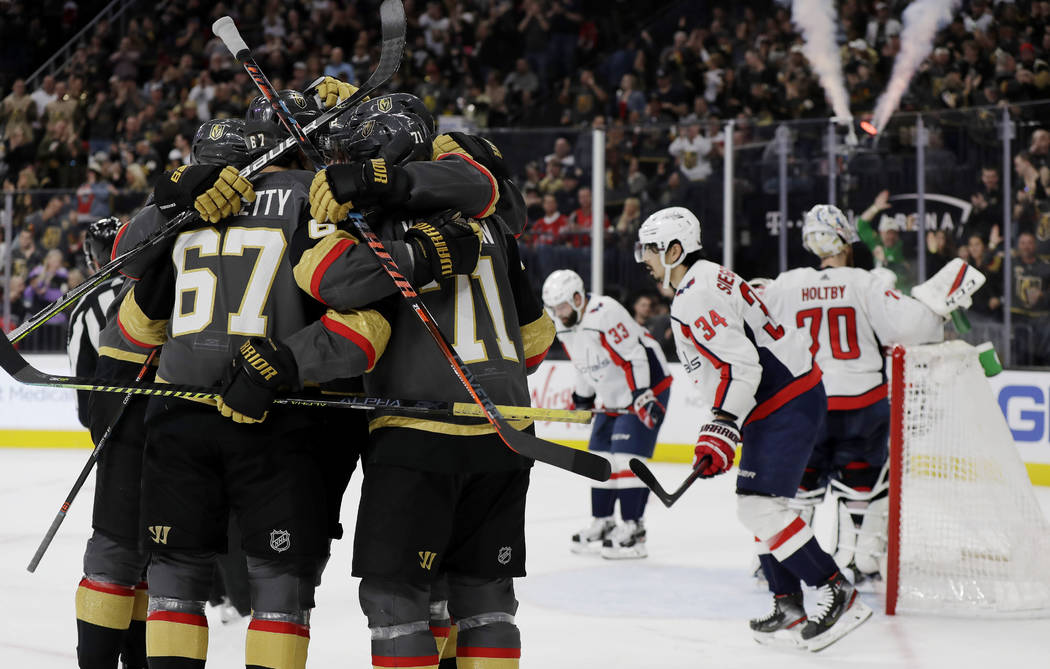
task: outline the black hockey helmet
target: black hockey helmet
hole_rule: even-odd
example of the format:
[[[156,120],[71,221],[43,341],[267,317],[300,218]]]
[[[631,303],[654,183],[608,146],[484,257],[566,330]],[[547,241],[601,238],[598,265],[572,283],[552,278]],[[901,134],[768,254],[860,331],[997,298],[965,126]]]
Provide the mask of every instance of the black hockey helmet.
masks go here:
[[[432,150],[432,137],[422,120],[412,114],[379,114],[348,126],[349,135],[344,138],[334,137],[339,151],[347,162],[365,160],[382,156],[390,164],[396,165],[429,158]]]
[[[323,113],[314,96],[308,96],[296,90],[286,89],[278,92],[278,98],[285,104],[292,116],[300,125],[305,126]],[[260,95],[253,99],[249,106],[244,119],[250,122],[268,122],[283,130],[283,126],[273,109],[270,103],[264,96]]]
[[[232,165],[239,169],[245,167],[250,161],[249,148],[245,140],[245,121],[238,119],[213,119],[202,124],[194,137],[191,148],[191,163],[202,165]]]
[[[421,99],[414,95],[407,93],[392,93],[371,99],[357,106],[353,114],[356,122],[381,114],[410,114],[418,117],[428,129],[431,135],[437,131],[434,118]]]
[[[113,245],[119,231],[123,224],[117,217],[112,216],[100,219],[88,225],[83,248],[88,268],[93,271],[109,262],[112,254]]]

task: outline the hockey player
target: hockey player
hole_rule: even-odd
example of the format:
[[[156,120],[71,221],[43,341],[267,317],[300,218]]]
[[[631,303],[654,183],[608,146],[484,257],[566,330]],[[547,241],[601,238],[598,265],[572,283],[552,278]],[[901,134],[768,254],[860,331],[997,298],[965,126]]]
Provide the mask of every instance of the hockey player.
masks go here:
[[[203,667],[208,643],[203,601],[208,598],[214,553],[225,549],[227,509],[234,507],[247,558],[253,611],[246,642],[246,665],[262,667],[304,667],[308,640],[308,614],[313,605],[314,582],[328,551],[329,504],[324,463],[314,443],[316,417],[305,410],[272,410],[264,425],[252,425],[253,418],[220,404],[227,419],[202,403],[167,398],[151,400],[147,424],[150,445],[144,461],[143,512],[144,540],[151,550],[148,649],[151,666]],[[192,385],[222,385],[224,396],[234,400],[257,389],[299,388],[302,382],[292,355],[270,338],[287,338],[324,313],[324,307],[305,296],[294,283],[288,245],[300,227],[308,227],[307,196],[311,173],[276,165],[266,168],[249,187],[235,180],[231,191],[205,188],[220,174],[232,169],[199,165],[183,168],[162,180],[155,193],[159,210],[176,212],[207,195],[219,216],[239,210],[242,192],[251,204],[223,225],[181,231],[173,243],[170,263],[142,279],[121,305],[120,324],[134,341],[163,344],[158,380]],[[336,337],[344,367],[356,376],[372,366],[378,349],[356,330],[352,316],[340,322],[347,335]],[[294,105],[302,94],[288,93]]]
[[[344,220],[352,204],[369,212],[369,220],[406,277],[413,282],[441,328],[496,402],[527,403],[526,371],[538,365],[553,339],[553,325],[532,293],[521,265],[512,231],[522,223],[493,217],[499,188],[490,170],[461,149],[430,154],[435,160],[403,163],[416,141],[373,125],[371,131],[384,142],[354,141],[351,162],[321,171],[312,183],[311,206],[317,224],[340,228],[314,241],[295,270],[302,288],[342,313],[391,297],[390,340],[386,353],[364,380],[369,395],[411,398],[455,397],[470,401],[438,348],[430,343],[412,311]],[[364,457],[365,473],[354,550],[354,574],[361,577],[360,600],[372,631],[373,666],[434,667],[441,653],[431,633],[432,584],[447,577],[449,611],[459,626],[458,651],[461,667],[517,666],[520,646],[512,578],[524,574],[524,506],[531,462],[508,450],[485,421],[465,419],[425,420],[376,411],[370,423],[371,438]],[[387,123],[379,115],[364,122]],[[332,365],[318,363],[323,373]],[[514,425],[526,430],[528,420]]]
[[[657,342],[639,326],[622,305],[607,296],[586,294],[581,277],[571,270],[557,270],[546,278],[542,292],[544,306],[560,326],[556,334],[577,370],[572,401],[577,409],[591,409],[598,400],[606,408],[628,408],[632,413],[621,415],[600,413],[595,417],[588,449],[606,454],[612,461],[612,476],[608,482],[591,488],[592,525],[571,537],[571,551],[581,553],[600,550],[602,557],[611,559],[647,557],[646,536],[643,515],[650,491],[637,478],[628,466],[630,457],[651,458],[670,396],[671,377],[665,357]],[[613,514],[617,500],[623,524],[617,526]]]
[[[114,669],[120,660],[126,669],[146,669],[145,620],[148,591],[144,578],[147,556],[138,547],[138,513],[142,455],[145,441],[143,419],[145,400],[131,399],[117,422],[123,396],[77,392],[79,421],[90,430],[93,442],[97,444],[110,426],[114,427],[98,457],[92,521],[93,531],[85,549],[83,575],[76,592],[77,644],[78,665],[83,669]],[[77,376],[134,379],[145,363],[150,349],[140,349],[122,338],[115,317],[120,298],[131,284],[119,275],[104,282],[82,298],[71,312],[68,345],[71,367]],[[84,245],[87,266],[92,273],[107,262],[121,222],[113,216],[89,224]],[[139,215],[152,215],[149,210]]]
[[[761,559],[774,599],[773,613],[750,622],[755,638],[761,643],[782,641],[815,651],[826,647],[869,619],[872,613],[815,538],[811,527],[790,507],[826,412],[826,398],[819,371],[799,330],[785,328],[771,314],[752,288],[734,272],[702,258],[699,220],[686,208],[672,207],[654,213],[640,226],[635,256],[664,287],[676,290],[670,313],[679,358],[690,377],[710,400],[712,419],[700,427],[694,466],[706,477],[725,473],[733,466],[736,444],[744,443],[736,484],[738,518],[770,551]],[[818,588],[818,601],[808,618],[803,606],[801,581]]]
[[[969,296],[985,282],[982,274],[956,258],[926,283],[913,289],[911,298],[889,288],[869,271],[853,267],[852,228],[844,214],[832,205],[818,205],[804,215],[803,246],[820,259],[820,269],[804,268],[787,271],[765,287],[764,300],[774,315],[788,327],[797,327],[809,337],[810,350],[822,371],[828,398],[828,415],[802,479],[796,500],[809,523],[816,505],[822,501],[829,482],[838,499],[836,562],[852,572],[854,584],[878,578],[886,546],[886,524],[888,513],[888,479],[885,465],[888,457],[889,411],[883,345],[933,343],[943,340],[943,320],[953,308],[969,306]]]

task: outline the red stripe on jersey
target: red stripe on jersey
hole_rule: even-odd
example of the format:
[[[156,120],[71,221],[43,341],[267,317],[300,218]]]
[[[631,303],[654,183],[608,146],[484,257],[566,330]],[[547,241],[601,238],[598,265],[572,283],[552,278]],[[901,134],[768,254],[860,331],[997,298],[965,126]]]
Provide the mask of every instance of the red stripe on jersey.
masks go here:
[[[703,356],[708,359],[715,368],[720,370],[721,379],[716,392],[714,408],[720,410],[727,394],[728,388],[732,380],[731,365],[720,359],[701,345],[694,337],[689,326],[680,323],[681,330]]]
[[[147,622],[170,622],[174,623],[207,627],[207,621],[206,617],[202,615],[173,611],[160,610],[149,614],[147,618]]]
[[[764,419],[800,395],[816,386],[822,378],[822,373],[818,365],[814,362],[813,366],[807,374],[797,378],[754,409],[746,420],[745,424]]]
[[[608,343],[604,333],[599,333],[601,344],[609,354],[613,362],[624,371],[629,388],[632,392],[637,389],[633,373],[633,366],[619,355],[615,351]]]
[[[828,397],[828,410],[851,410],[864,408],[888,397],[888,385],[884,383],[864,393],[854,396],[840,396]]]
[[[629,470],[625,470],[618,472],[613,472],[609,478],[613,480],[617,479],[636,478],[636,476],[633,471]]]
[[[654,395],[658,395],[669,389],[673,381],[673,377],[669,375],[652,387],[652,391]]]
[[[430,630],[431,634],[436,637],[448,637],[450,633],[451,628],[446,626],[443,627],[439,626],[435,626],[431,625]]]
[[[309,630],[306,626],[299,624],[281,621],[261,620],[252,618],[248,627],[249,630],[272,633],[292,635],[309,638]]]
[[[375,350],[370,341],[366,338],[346,325],[335,320],[326,315],[321,318],[322,325],[327,329],[349,340],[359,347],[365,353],[367,360],[367,369],[371,369],[375,363]]]
[[[118,313],[118,321],[117,319],[118,326],[125,338],[131,343],[136,346],[147,349],[151,349],[155,347],[150,344],[139,341],[131,336],[123,324]]]
[[[776,549],[794,536],[806,526],[805,521],[800,517],[796,517],[786,528],[772,537],[766,542],[768,547],[771,551]]]
[[[118,232],[114,238],[113,245],[111,249],[111,253],[110,262],[116,258],[116,254],[117,248],[122,237],[125,233],[129,227],[129,223],[125,223],[124,225],[119,228]]]
[[[437,654],[425,656],[411,656],[407,657],[387,656],[380,656],[372,654],[372,665],[379,667],[423,667],[436,666],[439,662],[439,658]]]
[[[336,243],[316,267],[311,277],[310,288],[310,292],[313,297],[322,303],[327,304],[320,296],[320,285],[324,275],[329,268],[343,252],[346,248],[355,244],[354,240],[344,239]]]
[[[441,160],[447,157],[454,156],[461,158],[478,169],[489,181],[492,191],[489,199],[485,206],[476,214],[471,218],[480,218],[489,210],[496,198],[498,193],[498,187],[495,179],[489,170],[464,153],[449,153],[438,155],[437,160]]]
[[[80,581],[79,586],[91,590],[104,593],[122,596],[133,597],[135,588],[92,580],[85,577]]]
[[[457,657],[478,657],[501,658],[520,658],[521,652],[521,648],[500,648],[478,647],[469,647],[459,646],[457,649]]]
[[[549,347],[540,352],[533,356],[527,358],[525,364],[526,368],[530,369],[541,363],[545,358],[549,351]]]

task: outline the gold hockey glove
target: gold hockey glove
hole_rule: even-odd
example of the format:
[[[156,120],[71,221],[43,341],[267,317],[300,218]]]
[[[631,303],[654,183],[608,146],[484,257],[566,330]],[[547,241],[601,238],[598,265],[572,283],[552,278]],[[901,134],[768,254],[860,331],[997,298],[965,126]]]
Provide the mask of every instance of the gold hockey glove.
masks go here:
[[[317,172],[311,183],[309,195],[311,216],[320,223],[327,222],[337,223],[345,219],[353,205],[348,199],[343,203],[338,202],[332,192],[327,177],[329,168]]]
[[[298,369],[293,354],[283,343],[269,338],[253,337],[242,344],[223,377],[217,407],[222,415],[240,423],[254,423],[264,421],[277,390],[295,390],[299,388]]]
[[[162,213],[169,219],[192,206],[205,221],[214,224],[241,211],[242,199],[253,202],[256,196],[251,183],[242,177],[236,168],[229,166],[180,166],[159,182],[154,192],[154,202]]]
[[[324,109],[328,109],[354,94],[359,88],[352,84],[344,82],[330,76],[324,76],[320,81],[313,86],[321,104]]]
[[[431,273],[430,278],[440,280],[459,274],[471,274],[478,264],[483,236],[480,226],[472,219],[464,219],[459,211],[450,211],[428,221],[419,221],[405,232],[406,241],[413,242],[416,253],[421,255]],[[418,284],[425,277],[414,271],[413,275]],[[417,254],[417,269],[420,265]]]

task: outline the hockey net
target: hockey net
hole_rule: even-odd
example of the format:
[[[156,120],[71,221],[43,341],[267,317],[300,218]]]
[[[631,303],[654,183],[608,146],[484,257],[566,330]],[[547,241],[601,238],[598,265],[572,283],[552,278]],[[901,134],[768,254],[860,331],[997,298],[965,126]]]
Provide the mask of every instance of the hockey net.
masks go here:
[[[966,616],[1050,616],[1050,526],[1036,499],[1025,468],[979,362],[976,349],[960,340],[933,345],[894,348],[892,357],[889,532],[886,570],[886,613],[901,611]]]

